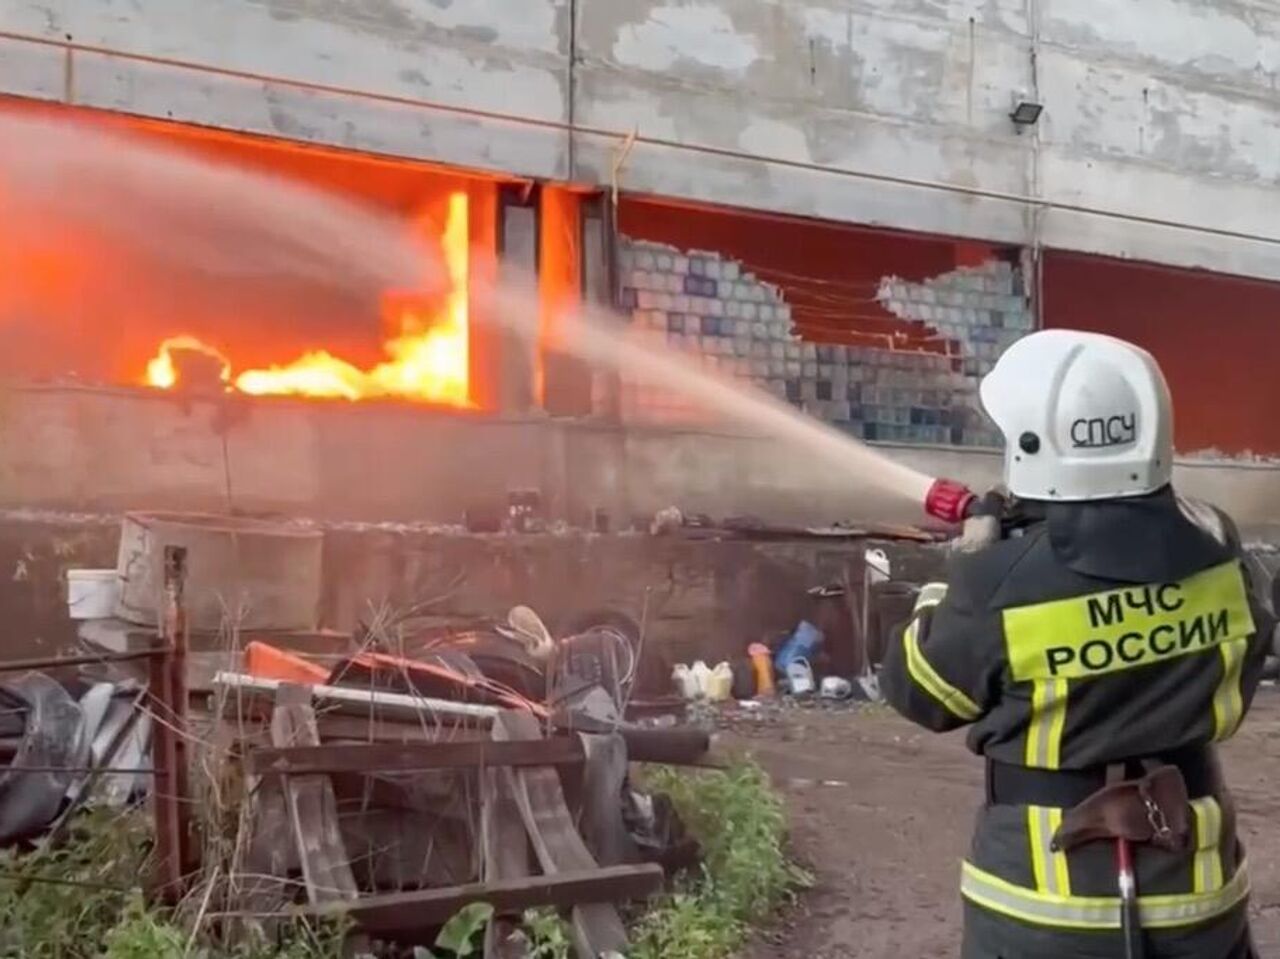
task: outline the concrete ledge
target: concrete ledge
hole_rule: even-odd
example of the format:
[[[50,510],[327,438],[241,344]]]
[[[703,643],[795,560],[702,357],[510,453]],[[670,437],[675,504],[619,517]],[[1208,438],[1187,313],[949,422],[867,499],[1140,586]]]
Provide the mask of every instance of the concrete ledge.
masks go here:
[[[670,505],[719,517],[749,514],[777,522],[823,524],[842,519],[921,522],[920,506],[873,474],[835,471],[778,440],[723,430],[617,426],[589,420],[489,416],[396,403],[341,403],[282,398],[199,399],[138,389],[42,386],[9,389],[0,396],[0,507],[95,512],[164,509],[282,513],[319,519],[459,524],[467,508],[504,503],[510,488],[541,488],[552,515],[585,525],[592,509],[604,508],[620,523]],[[1245,527],[1264,527],[1280,514],[1280,464],[1180,460],[1176,474],[1180,491],[1221,504]],[[928,476],[948,476],[980,489],[998,482],[1002,461],[995,451],[883,445],[877,451]]]

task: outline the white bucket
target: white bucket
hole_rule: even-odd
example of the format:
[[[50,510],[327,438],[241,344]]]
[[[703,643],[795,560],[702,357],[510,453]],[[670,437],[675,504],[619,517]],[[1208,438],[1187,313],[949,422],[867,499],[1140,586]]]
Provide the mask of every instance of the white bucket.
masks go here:
[[[113,569],[71,569],[67,571],[68,597],[68,607],[70,618],[77,620],[105,619],[113,617],[120,590],[120,582],[117,570]]]

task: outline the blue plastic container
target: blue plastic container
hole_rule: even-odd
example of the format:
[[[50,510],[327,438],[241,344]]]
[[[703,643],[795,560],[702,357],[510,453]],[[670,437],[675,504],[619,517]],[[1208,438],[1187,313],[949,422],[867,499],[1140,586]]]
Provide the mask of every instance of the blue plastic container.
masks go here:
[[[788,665],[793,661],[799,659],[809,660],[814,656],[824,640],[823,632],[807,621],[801,621],[793,632],[777,651],[774,658],[775,669],[779,675],[785,675]]]

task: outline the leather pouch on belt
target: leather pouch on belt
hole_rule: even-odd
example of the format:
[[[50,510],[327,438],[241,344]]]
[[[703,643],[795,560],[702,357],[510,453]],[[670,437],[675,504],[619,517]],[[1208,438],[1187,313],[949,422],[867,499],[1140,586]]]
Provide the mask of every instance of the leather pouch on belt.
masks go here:
[[[1191,828],[1191,817],[1187,786],[1181,772],[1176,766],[1165,765],[1138,779],[1122,780],[1110,783],[1064,813],[1062,821],[1053,838],[1053,849],[1067,851],[1090,842],[1109,839],[1124,839],[1136,844],[1149,844],[1175,852],[1184,850],[1188,844]]]

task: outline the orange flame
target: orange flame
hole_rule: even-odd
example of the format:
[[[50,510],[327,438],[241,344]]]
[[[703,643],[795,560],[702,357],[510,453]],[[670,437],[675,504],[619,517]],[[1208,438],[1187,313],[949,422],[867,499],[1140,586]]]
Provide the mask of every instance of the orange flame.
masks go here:
[[[448,212],[441,241],[450,287],[440,314],[426,317],[411,307],[402,307],[397,318],[399,333],[383,344],[390,359],[365,370],[324,350],[308,352],[288,364],[245,370],[232,377],[232,364],[219,350],[188,334],[167,338],[147,365],[144,384],[166,390],[175,386],[180,376],[172,354],[176,351],[194,351],[222,362],[222,380],[242,392],[255,395],[297,395],[354,400],[384,397],[394,397],[460,406],[469,406],[468,379],[468,282],[469,264],[468,195],[461,191],[449,195]]]
[[[151,386],[168,389],[176,385],[178,378],[178,371],[174,363],[173,351],[187,351],[200,353],[218,361],[221,365],[221,378],[224,383],[230,380],[230,363],[222,353],[193,336],[185,334],[168,338],[163,341],[157,355],[147,363],[146,383]]]

